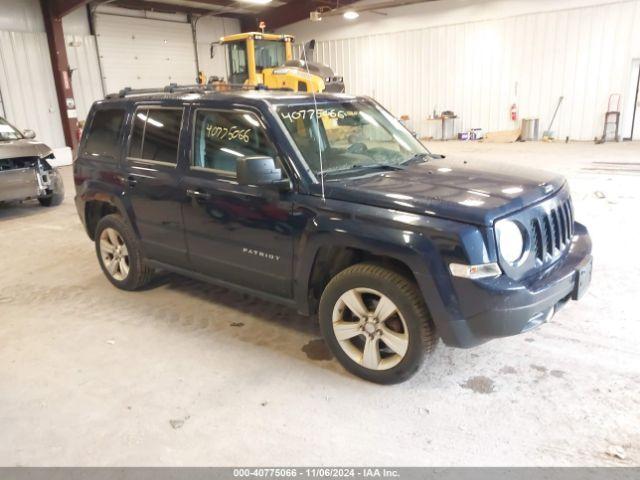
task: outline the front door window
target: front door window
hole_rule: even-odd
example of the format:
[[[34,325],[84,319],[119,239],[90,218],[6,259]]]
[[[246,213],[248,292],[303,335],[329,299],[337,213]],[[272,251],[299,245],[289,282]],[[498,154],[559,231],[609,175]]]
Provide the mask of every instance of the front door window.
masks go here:
[[[193,166],[217,171],[235,177],[237,159],[245,157],[266,156],[276,159],[276,151],[257,116],[251,113],[239,111],[198,110],[196,114],[194,147]]]

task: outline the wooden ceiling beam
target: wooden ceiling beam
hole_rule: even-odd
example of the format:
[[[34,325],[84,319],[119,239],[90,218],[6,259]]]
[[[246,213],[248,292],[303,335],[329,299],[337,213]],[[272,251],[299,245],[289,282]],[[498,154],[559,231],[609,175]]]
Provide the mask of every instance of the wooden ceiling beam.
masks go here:
[[[72,11],[89,3],[90,0],[47,0],[46,2],[48,10],[53,18],[61,18],[66,15],[72,12]]]

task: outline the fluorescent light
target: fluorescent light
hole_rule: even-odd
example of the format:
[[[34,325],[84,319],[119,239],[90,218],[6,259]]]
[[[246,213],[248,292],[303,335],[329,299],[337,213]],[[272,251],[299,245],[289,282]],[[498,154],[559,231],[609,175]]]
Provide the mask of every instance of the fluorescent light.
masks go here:
[[[257,4],[262,5],[266,4],[271,3],[272,0],[235,0],[239,2],[246,3]]]
[[[147,123],[157,127],[164,127],[164,124],[160,122],[141,113],[137,113],[137,117],[144,121],[148,122]]]
[[[347,19],[348,20],[354,20],[358,18],[359,17],[359,13],[357,11],[353,10],[348,10],[343,13],[343,18]]]
[[[409,151],[411,151],[411,149],[407,143],[401,138],[396,134],[393,134],[394,139],[406,150]]]
[[[225,147],[221,147],[220,150],[229,154],[239,157],[244,157],[245,155],[241,153],[231,149]]]
[[[511,187],[503,189],[502,190],[503,193],[511,195],[512,194],[517,194],[523,192],[523,188],[521,187]]]
[[[379,124],[371,115],[364,111],[360,111],[359,113],[362,118],[368,123],[374,126],[379,127],[381,126]]]
[[[243,116],[246,121],[256,127],[260,127],[260,123],[254,118],[249,114],[244,114]]]
[[[459,204],[470,207],[477,207],[482,205],[486,202],[482,200],[470,199],[466,199],[466,200],[458,202]]]
[[[389,193],[384,195],[388,197],[400,200],[413,200],[413,197],[406,195],[394,193]]]

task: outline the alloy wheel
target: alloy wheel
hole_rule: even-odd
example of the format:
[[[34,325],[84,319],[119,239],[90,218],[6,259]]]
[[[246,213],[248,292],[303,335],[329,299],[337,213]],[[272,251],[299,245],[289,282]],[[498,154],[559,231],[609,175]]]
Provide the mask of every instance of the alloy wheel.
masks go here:
[[[123,281],[128,277],[130,269],[130,263],[128,250],[123,238],[118,231],[112,228],[105,228],[100,235],[100,239],[99,246],[101,258],[106,269],[113,278],[118,281]]]
[[[385,295],[375,290],[367,288],[354,288],[343,293],[339,298],[334,307],[332,317],[333,332],[341,348],[352,360],[363,367],[373,370],[387,370],[397,365],[405,357],[409,344],[409,331],[406,323],[397,306]]]

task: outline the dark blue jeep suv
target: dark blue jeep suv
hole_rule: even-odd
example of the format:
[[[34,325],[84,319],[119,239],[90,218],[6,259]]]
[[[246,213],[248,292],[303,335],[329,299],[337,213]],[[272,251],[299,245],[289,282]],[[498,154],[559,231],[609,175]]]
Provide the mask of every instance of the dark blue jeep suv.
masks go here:
[[[96,249],[100,265],[112,285],[130,291],[144,286],[158,268],[233,288],[288,305],[307,315],[318,313],[322,333],[332,352],[348,371],[377,383],[401,382],[414,374],[440,337],[448,346],[471,347],[493,338],[521,333],[548,321],[567,300],[581,298],[591,278],[591,240],[585,227],[575,221],[568,185],[562,177],[548,172],[455,158],[449,159],[430,153],[399,121],[371,99],[337,94],[314,94],[272,91],[213,92],[196,88],[176,88],[151,92],[124,91],[93,104],[74,166],[77,210]]]

